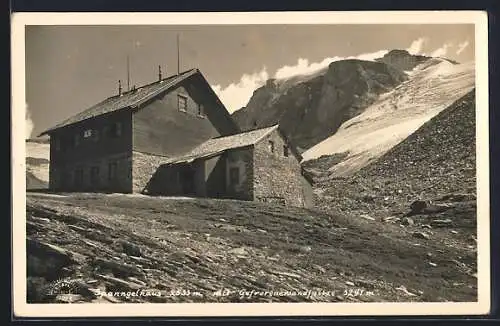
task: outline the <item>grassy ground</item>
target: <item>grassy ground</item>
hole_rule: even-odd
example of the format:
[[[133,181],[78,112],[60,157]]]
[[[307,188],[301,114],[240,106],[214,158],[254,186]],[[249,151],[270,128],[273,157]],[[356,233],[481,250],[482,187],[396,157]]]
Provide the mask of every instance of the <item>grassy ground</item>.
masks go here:
[[[33,302],[150,302],[241,302],[348,301],[477,301],[476,275],[476,243],[464,234],[474,225],[458,226],[452,234],[449,228],[427,229],[418,224],[403,227],[397,224],[350,217],[341,213],[335,214],[242,201],[150,197],[137,195],[71,194],[55,195],[30,192],[27,196],[28,267],[28,301]],[[160,296],[113,297],[101,294],[111,291],[146,291],[162,291]],[[62,278],[73,287],[69,294],[50,292]],[[296,291],[278,294],[258,293],[248,297],[251,291]],[[322,296],[302,293],[307,290],[326,291]],[[230,289],[229,296],[217,296],[217,290]],[[415,232],[425,232],[426,237],[416,237]],[[184,291],[171,295],[172,290]]]

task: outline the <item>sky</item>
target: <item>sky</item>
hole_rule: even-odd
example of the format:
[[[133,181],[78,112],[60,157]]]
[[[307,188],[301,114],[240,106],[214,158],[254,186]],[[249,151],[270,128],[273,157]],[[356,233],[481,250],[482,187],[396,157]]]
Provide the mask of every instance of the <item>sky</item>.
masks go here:
[[[127,88],[127,55],[130,62],[130,86],[146,84],[157,80],[159,64],[165,76],[177,73],[177,55],[176,36],[180,38],[180,71],[198,67],[229,111],[232,112],[246,105],[254,90],[264,84],[268,78],[286,78],[294,75],[314,72],[334,61],[346,58],[374,59],[393,49],[406,49],[411,53],[443,57],[460,62],[474,61],[474,25],[409,25],[341,25],[200,25],[178,26],[173,25],[127,26],[27,26],[25,35],[26,63],[26,138],[35,137],[44,130],[118,92],[118,80]]]

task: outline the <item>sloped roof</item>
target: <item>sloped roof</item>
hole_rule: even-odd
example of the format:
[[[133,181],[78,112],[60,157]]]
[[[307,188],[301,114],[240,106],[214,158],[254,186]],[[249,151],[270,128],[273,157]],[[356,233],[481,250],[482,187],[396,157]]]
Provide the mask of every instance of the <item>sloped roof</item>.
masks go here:
[[[88,119],[112,112],[127,108],[135,107],[150,99],[168,89],[178,84],[187,78],[199,72],[199,69],[193,69],[171,76],[150,84],[138,87],[136,89],[125,92],[121,95],[112,96],[89,108],[71,117],[43,132],[39,136],[49,133],[51,131]]]
[[[188,163],[200,158],[204,158],[217,155],[227,150],[239,148],[254,145],[272,132],[278,129],[279,125],[275,125],[270,127],[248,131],[229,136],[214,138],[208,140],[186,154],[182,156],[172,158],[166,161],[165,164]]]

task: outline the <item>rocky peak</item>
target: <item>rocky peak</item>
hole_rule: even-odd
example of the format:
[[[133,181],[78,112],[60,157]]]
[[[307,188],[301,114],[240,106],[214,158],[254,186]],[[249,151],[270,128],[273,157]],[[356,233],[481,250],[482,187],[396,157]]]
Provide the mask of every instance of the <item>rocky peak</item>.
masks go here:
[[[385,54],[382,58],[375,59],[376,61],[385,63],[394,66],[399,69],[404,70],[412,70],[416,66],[421,63],[431,58],[426,56],[420,55],[415,55],[411,54],[406,50],[398,49],[394,49]]]

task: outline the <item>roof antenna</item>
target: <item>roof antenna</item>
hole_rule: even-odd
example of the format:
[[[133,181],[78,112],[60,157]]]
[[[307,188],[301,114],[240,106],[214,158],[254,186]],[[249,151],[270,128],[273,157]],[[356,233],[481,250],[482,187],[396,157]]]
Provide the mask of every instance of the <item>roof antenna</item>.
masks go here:
[[[122,95],[122,91],[121,80],[118,80],[118,91],[120,97]]]
[[[127,55],[127,91],[130,91],[130,68],[129,55]]]
[[[179,34],[177,34],[177,75],[181,74],[180,73],[180,51],[179,38]]]
[[[159,65],[158,68],[158,76],[160,82],[162,80],[162,76],[161,65]]]

